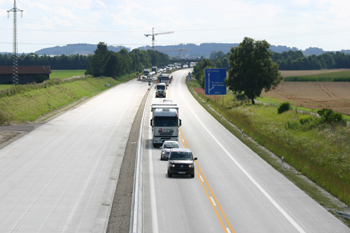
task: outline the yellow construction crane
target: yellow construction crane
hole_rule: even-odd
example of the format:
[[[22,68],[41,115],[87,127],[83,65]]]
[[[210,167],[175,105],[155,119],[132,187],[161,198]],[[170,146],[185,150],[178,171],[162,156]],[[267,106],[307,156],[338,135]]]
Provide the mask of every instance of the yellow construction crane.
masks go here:
[[[174,31],[166,32],[154,33],[154,28],[152,28],[152,34],[143,34],[147,37],[150,36],[152,36],[152,50],[155,50],[155,37],[156,35],[169,34],[174,33]]]

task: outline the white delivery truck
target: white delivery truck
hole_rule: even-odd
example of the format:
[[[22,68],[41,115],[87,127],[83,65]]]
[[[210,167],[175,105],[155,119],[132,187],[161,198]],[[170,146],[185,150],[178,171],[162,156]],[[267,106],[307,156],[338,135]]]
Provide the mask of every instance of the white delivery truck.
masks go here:
[[[171,140],[178,141],[178,132],[181,125],[181,119],[179,119],[179,108],[177,104],[171,103],[164,103],[160,104],[151,104],[152,119],[150,121],[150,125],[152,126],[153,136],[152,142],[154,147],[158,147],[162,145],[164,141]]]

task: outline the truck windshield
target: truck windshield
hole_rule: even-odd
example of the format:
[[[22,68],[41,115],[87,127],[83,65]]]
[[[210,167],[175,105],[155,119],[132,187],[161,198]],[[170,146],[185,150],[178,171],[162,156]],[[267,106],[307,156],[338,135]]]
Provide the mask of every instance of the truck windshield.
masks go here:
[[[161,126],[166,126],[173,127],[178,126],[178,118],[176,117],[155,117],[154,122],[154,126],[160,127]]]
[[[158,85],[157,88],[159,90],[164,90],[165,88],[166,87],[162,85]]]

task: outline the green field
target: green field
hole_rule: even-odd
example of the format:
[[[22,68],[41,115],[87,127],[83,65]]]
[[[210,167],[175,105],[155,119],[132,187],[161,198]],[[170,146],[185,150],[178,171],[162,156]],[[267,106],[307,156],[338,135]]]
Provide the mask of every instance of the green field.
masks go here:
[[[10,88],[14,85],[8,84],[4,84],[0,85],[0,91],[3,90],[5,90]]]
[[[338,71],[340,72],[335,72],[320,74],[312,75],[298,76],[294,76],[284,77],[284,81],[289,82],[350,82],[350,71]]]
[[[57,79],[61,79],[70,78],[74,76],[81,76],[85,75],[85,71],[87,70],[52,70],[50,75],[50,79],[57,78]]]

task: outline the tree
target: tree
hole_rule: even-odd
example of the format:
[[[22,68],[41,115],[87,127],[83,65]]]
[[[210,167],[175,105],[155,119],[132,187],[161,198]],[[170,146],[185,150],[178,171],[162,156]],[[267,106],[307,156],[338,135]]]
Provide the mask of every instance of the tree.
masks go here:
[[[226,83],[229,89],[237,93],[243,92],[252,102],[252,104],[255,104],[254,98],[260,96],[262,90],[265,89],[265,92],[276,88],[283,78],[278,69],[278,65],[271,60],[273,54],[269,48],[270,47],[269,43],[264,40],[262,41],[256,41],[246,36],[239,46],[231,48],[230,61],[231,68],[229,71],[229,76]]]

